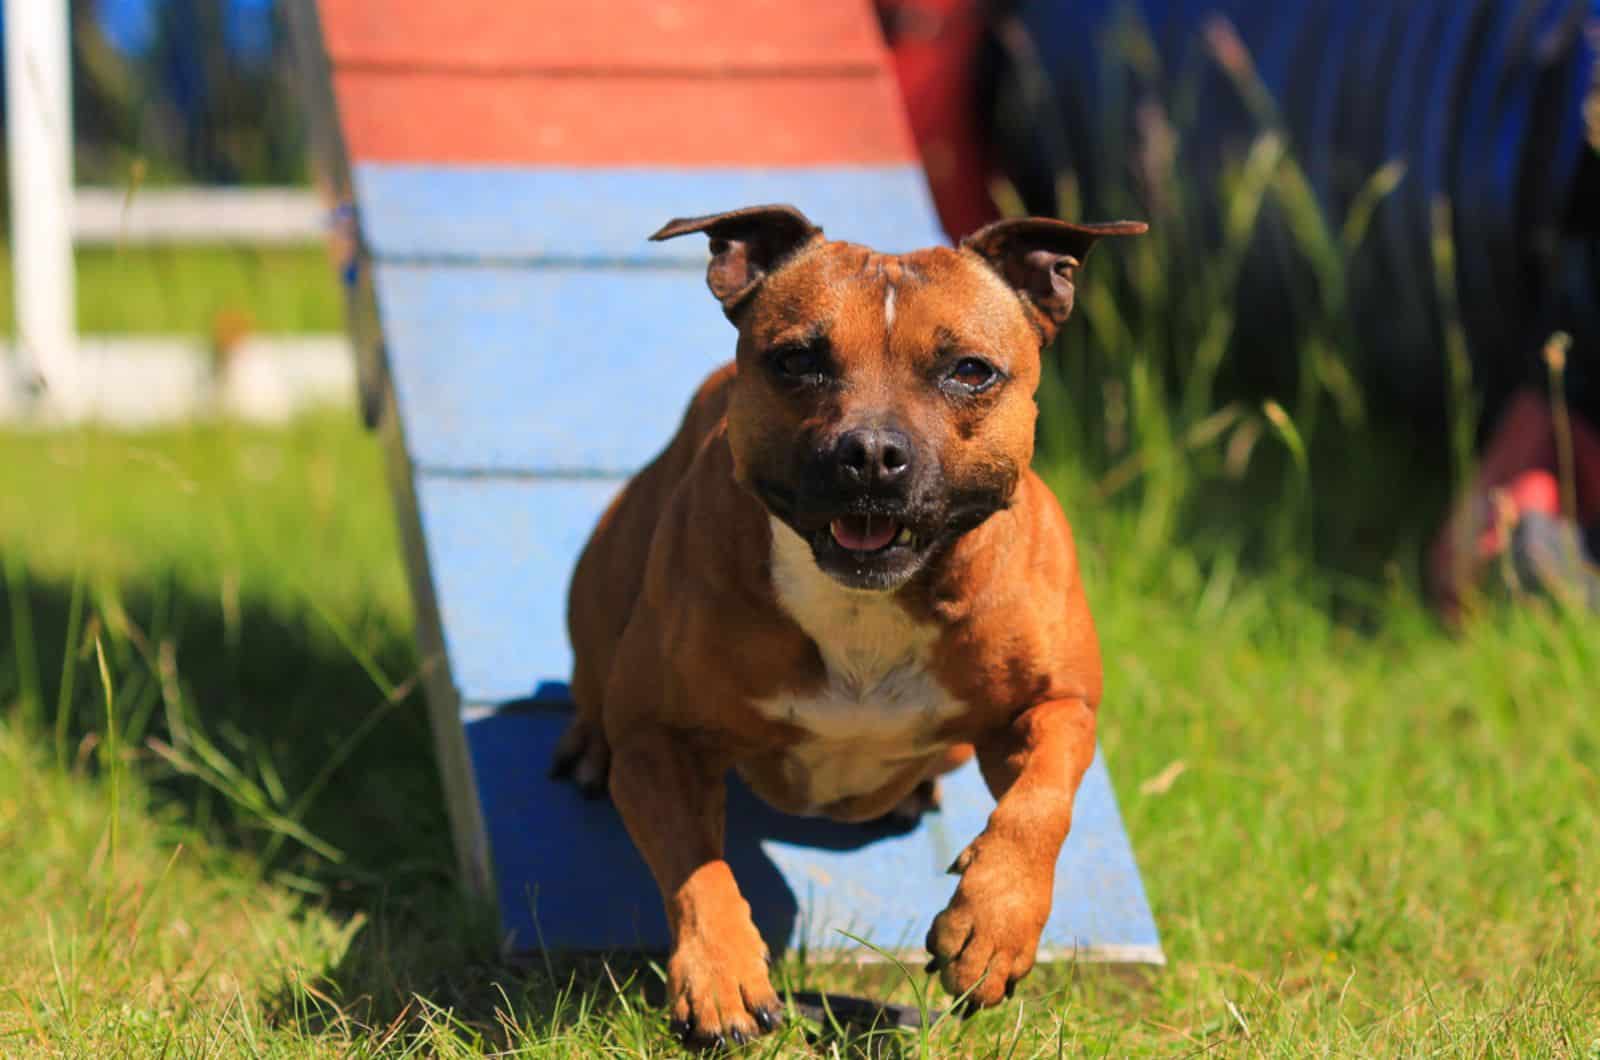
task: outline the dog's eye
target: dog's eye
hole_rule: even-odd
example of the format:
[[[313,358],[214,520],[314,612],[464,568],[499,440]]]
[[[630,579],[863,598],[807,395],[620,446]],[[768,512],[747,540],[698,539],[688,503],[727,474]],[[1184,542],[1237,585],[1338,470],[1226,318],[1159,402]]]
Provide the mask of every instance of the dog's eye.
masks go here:
[[[984,360],[974,357],[964,357],[954,365],[947,379],[972,392],[981,391],[991,385],[999,376],[998,370]]]
[[[825,346],[813,343],[781,346],[769,355],[771,364],[778,375],[793,382],[824,377],[829,374],[829,365]]]

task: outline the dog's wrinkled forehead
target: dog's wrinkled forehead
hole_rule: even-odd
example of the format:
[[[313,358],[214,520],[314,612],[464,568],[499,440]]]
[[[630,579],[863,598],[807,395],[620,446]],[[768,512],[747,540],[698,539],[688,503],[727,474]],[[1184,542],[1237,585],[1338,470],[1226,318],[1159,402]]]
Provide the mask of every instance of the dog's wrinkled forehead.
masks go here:
[[[820,240],[795,255],[772,274],[751,300],[741,329],[759,344],[800,337],[808,330],[829,336],[846,353],[854,340],[862,342],[881,341],[887,328],[909,337],[957,336],[968,345],[987,348],[1037,348],[1038,340],[1014,291],[991,269],[970,255],[940,246],[902,254],[884,253],[853,243]]]

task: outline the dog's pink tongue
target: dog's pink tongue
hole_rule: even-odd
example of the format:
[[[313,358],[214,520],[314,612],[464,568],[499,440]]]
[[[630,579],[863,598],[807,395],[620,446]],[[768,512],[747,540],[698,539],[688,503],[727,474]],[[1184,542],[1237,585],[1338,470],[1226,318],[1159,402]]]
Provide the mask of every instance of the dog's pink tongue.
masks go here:
[[[834,520],[830,527],[834,539],[842,547],[849,550],[864,552],[876,551],[888,545],[900,531],[896,521],[884,517],[846,516]]]

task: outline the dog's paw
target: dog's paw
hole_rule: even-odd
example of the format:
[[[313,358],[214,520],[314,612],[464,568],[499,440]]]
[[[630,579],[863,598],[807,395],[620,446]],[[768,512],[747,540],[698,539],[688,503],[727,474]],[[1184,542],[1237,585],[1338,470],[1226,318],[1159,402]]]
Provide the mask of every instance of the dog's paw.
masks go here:
[[[886,814],[883,819],[888,824],[899,827],[910,827],[916,825],[926,813],[938,811],[942,802],[938,779],[929,779],[921,782]]]
[[[606,795],[610,760],[610,748],[599,725],[580,716],[572,720],[558,742],[552,758],[550,774],[553,778],[570,779],[583,795],[589,798],[600,798]]]
[[[747,920],[743,930],[722,934],[699,933],[682,938],[668,963],[668,989],[671,1000],[671,1029],[688,1046],[704,1049],[719,1049],[743,1044],[782,1025],[785,1009],[771,986],[767,972],[768,952],[757,931]]]
[[[954,997],[966,996],[963,1004],[967,1014],[1002,1002],[1034,965],[1040,935],[1050,912],[1050,881],[1007,858],[1004,846],[989,847],[980,854],[977,842],[963,853],[951,869],[963,877],[947,908],[936,917],[925,941],[932,958],[927,970],[938,972],[944,989]]]

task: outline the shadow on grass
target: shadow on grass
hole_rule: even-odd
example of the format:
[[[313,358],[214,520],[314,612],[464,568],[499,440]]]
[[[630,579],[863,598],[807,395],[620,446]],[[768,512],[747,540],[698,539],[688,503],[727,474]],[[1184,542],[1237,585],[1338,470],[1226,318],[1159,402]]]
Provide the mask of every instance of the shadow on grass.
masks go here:
[[[410,633],[371,615],[347,634],[357,639],[353,651],[313,613],[250,598],[201,595],[171,578],[154,578],[98,588],[30,579],[21,608],[7,595],[0,611],[0,643],[16,645],[19,614],[31,625],[33,669],[20,650],[0,659],[0,692],[27,694],[36,683],[40,736],[71,762],[106,735],[106,711],[93,646],[100,639],[113,685],[118,729],[160,803],[184,811],[197,826],[247,853],[266,874],[288,875],[302,889],[323,891],[336,906],[359,898],[381,883],[426,886],[446,881],[452,872],[447,826],[420,692],[402,675],[388,696],[368,672],[409,675],[418,669]],[[300,832],[316,838],[320,853],[294,838]],[[208,759],[213,750],[226,758],[226,766]],[[301,828],[285,835],[291,817]]]
[[[100,639],[111,675],[119,740],[151,795],[152,808],[239,852],[241,872],[304,894],[308,907],[363,921],[339,964],[317,982],[289,982],[276,1007],[282,1018],[300,1020],[309,1028],[343,1019],[384,1026],[422,994],[452,1008],[467,1025],[493,1025],[505,1003],[501,985],[538,1008],[548,978],[499,960],[493,911],[456,889],[453,852],[410,633],[391,618],[367,614],[336,635],[326,615],[245,595],[233,602],[160,576],[90,590],[59,580],[19,579],[13,569],[10,587],[0,587],[0,702],[20,702],[43,743],[70,769],[92,770],[108,728],[94,645]],[[342,1016],[326,1008],[330,997],[345,1011]]]

